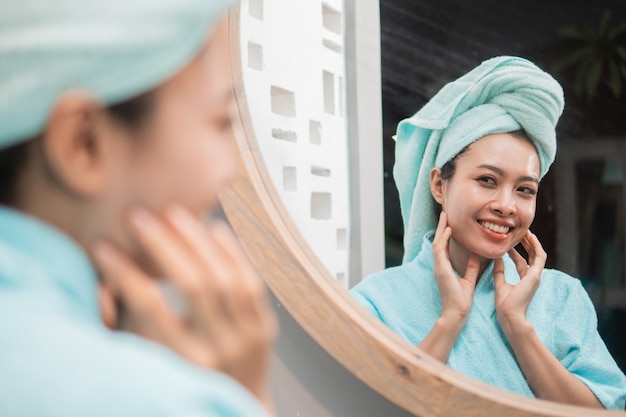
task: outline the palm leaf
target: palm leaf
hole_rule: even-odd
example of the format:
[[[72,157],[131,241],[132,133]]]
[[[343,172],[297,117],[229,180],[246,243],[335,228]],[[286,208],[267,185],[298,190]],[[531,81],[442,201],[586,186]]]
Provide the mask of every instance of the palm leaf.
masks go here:
[[[620,70],[619,65],[615,61],[611,60],[609,62],[609,74],[610,78],[608,83],[615,97],[620,97],[622,90],[623,79]]]
[[[621,72],[624,79],[626,79],[626,65],[621,63],[619,67]]]
[[[558,29],[558,33],[563,36],[569,38],[576,39],[584,41],[593,41],[597,40],[597,35],[591,30],[584,28],[580,28],[572,26],[568,26],[566,27],[562,27]]]
[[[574,89],[576,94],[580,97],[584,97],[585,87],[585,81],[586,77],[587,69],[589,65],[590,61],[589,59],[585,59],[580,62],[576,69],[574,81]]]
[[[591,97],[595,95],[597,90],[600,79],[601,72],[604,66],[602,61],[598,59],[599,60],[595,60],[589,64],[589,69],[585,76],[585,91],[588,97]]]
[[[619,45],[617,45],[616,48],[615,48],[618,54],[621,58],[623,62],[626,62],[626,47]]]
[[[608,29],[609,22],[611,18],[612,14],[611,10],[605,10],[600,19],[599,25],[598,28],[598,33],[601,37],[607,33]]]
[[[622,23],[615,28],[610,31],[608,35],[608,38],[612,40],[614,39],[624,32],[626,32],[626,23]]]
[[[572,53],[559,61],[554,65],[553,69],[555,72],[559,72],[586,58],[594,52],[594,46],[588,45]]]

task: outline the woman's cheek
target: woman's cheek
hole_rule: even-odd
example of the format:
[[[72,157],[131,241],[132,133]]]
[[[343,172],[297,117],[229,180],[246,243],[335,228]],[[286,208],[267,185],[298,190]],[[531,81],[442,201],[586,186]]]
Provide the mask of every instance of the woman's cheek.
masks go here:
[[[536,211],[536,203],[534,200],[523,206],[523,210],[521,212],[521,222],[523,226],[527,229],[529,228],[534,219]]]

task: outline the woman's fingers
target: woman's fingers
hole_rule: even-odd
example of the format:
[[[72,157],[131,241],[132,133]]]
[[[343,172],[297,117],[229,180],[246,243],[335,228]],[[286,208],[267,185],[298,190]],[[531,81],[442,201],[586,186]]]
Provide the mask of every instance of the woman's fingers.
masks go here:
[[[504,263],[502,258],[496,258],[494,261],[493,274],[496,291],[499,291],[500,287],[506,284],[504,273]]]
[[[508,253],[511,258],[514,262],[516,267],[516,269],[520,277],[521,278],[522,278],[526,275],[528,268],[528,264],[527,264],[525,259],[519,254],[515,248],[511,248]]]
[[[213,307],[219,306],[222,311],[213,313],[228,315],[232,321],[242,316],[240,312],[245,312],[255,307],[258,299],[266,300],[265,288],[263,283],[240,248],[237,241],[228,227],[221,222],[217,221],[207,227],[181,206],[172,206],[166,211],[166,216],[176,231],[180,233],[181,238],[205,273],[204,278],[204,291],[209,292],[208,296]]]
[[[114,296],[111,290],[106,285],[100,284],[98,287],[98,300],[100,309],[100,313],[105,326],[111,330],[115,328],[117,324],[118,320],[118,314]]]
[[[529,257],[530,262],[530,267],[536,267],[543,270],[547,259],[547,255],[537,237],[533,234],[529,232],[528,238],[528,244],[530,248]]]
[[[212,339],[220,332],[219,326],[227,326],[233,315],[229,308],[223,308],[230,301],[225,297],[220,297],[217,291],[212,291],[209,284],[220,287],[227,285],[228,281],[218,262],[210,249],[206,250],[209,241],[202,242],[190,232],[194,225],[187,224],[185,216],[175,211],[164,216],[167,222],[142,208],[134,208],[130,214],[130,221],[136,237],[149,260],[157,266],[160,274],[170,281],[181,295],[189,313],[187,320],[197,336]],[[209,255],[209,260],[202,261]],[[210,321],[205,317],[213,317]],[[200,226],[196,229],[203,230]]]
[[[245,309],[261,318],[270,320],[268,325],[274,327],[278,327],[274,322],[275,317],[271,307],[265,284],[255,270],[247,257],[243,251],[234,235],[228,226],[221,222],[215,222],[211,226],[211,235],[217,247],[224,259],[228,261],[238,276],[237,285],[242,290],[237,292],[243,296],[238,298],[242,309]]]
[[[435,261],[435,265],[439,267],[444,267],[447,272],[451,272],[452,268],[449,260],[448,247],[452,232],[451,228],[447,226],[447,216],[445,212],[441,212],[433,243],[433,249]]]
[[[94,247],[93,256],[103,281],[112,298],[119,298],[128,312],[133,317],[133,321],[139,325],[133,330],[142,335],[153,340],[168,343],[181,339],[182,334],[176,319],[167,306],[158,288],[152,279],[144,274],[127,256],[108,243],[100,242]]]
[[[532,232],[528,231],[521,242],[528,253],[529,259],[527,272],[537,277],[538,278],[545,266],[547,255],[537,237]]]
[[[439,218],[437,227],[435,235],[439,235],[446,229],[447,225],[447,215],[448,214],[443,211],[440,212]]]
[[[130,222],[135,236],[150,259],[159,269],[159,273],[175,283],[176,287],[182,292],[185,297],[190,298],[203,294],[201,278],[201,271],[198,270],[197,263],[176,234],[167,224],[144,208],[136,207],[130,213]]]
[[[204,224],[183,207],[179,205],[167,208],[165,217],[179,235],[205,273],[204,290],[209,293],[208,298],[211,304],[210,313],[211,322],[203,325],[211,327],[213,335],[232,333],[232,328],[237,326],[259,340],[248,339],[250,343],[267,344],[275,339],[278,327],[274,312],[271,307],[265,285],[252,266],[229,227],[221,221],[214,221],[208,226]],[[225,320],[213,320],[221,316]]]
[[[529,231],[523,238],[521,241],[522,244],[527,253],[528,257],[528,264],[531,265],[535,256],[535,249],[532,244],[530,237],[531,235]]]
[[[172,275],[172,281],[183,285],[187,285],[185,295],[192,311],[191,323],[195,326],[205,327],[204,331],[208,331],[208,324],[199,323],[197,319],[204,316],[219,317],[227,321],[232,321],[236,313],[231,300],[231,286],[236,282],[238,278],[227,260],[219,251],[209,232],[204,224],[180,205],[172,205],[166,211],[165,217],[172,229],[175,238],[186,253],[190,263],[193,264],[194,278],[191,282],[186,282],[185,276]]]
[[[209,232],[217,249],[223,257],[241,276],[240,283],[243,283],[258,291],[265,293],[265,287],[263,282],[258,275],[230,229],[227,225],[220,221],[215,221],[210,225]]]
[[[475,286],[478,275],[480,268],[480,258],[478,254],[472,253],[469,258],[466,269],[464,278],[469,281]]]

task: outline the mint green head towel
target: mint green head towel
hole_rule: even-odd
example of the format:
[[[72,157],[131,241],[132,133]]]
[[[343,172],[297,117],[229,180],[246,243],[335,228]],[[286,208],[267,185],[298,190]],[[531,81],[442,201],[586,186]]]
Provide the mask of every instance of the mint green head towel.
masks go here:
[[[397,129],[396,157],[394,176],[399,193],[405,233],[404,240],[405,252],[403,262],[409,262],[418,255],[425,232],[435,229],[437,220],[433,208],[433,200],[430,190],[430,172],[435,166],[440,168],[468,145],[489,134],[504,133],[522,129],[526,131],[538,152],[542,177],[546,174],[555,157],[556,149],[555,126],[563,110],[564,103],[562,87],[553,78],[530,61],[516,57],[503,56],[490,59],[457,80],[446,85],[421,109],[413,116],[400,122]]]
[[[173,75],[195,56],[209,35],[212,23],[231,4],[232,0],[0,0],[0,106],[0,149],[25,141],[42,131],[52,106],[60,94],[73,88],[87,91],[105,104],[113,104],[133,97],[153,88]]]

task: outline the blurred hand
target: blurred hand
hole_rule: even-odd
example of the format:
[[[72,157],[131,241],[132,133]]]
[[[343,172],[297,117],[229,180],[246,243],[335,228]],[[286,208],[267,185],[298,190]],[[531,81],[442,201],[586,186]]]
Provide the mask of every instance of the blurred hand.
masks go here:
[[[148,275],[124,252],[110,243],[100,242],[95,246],[93,254],[104,284],[100,297],[104,322],[108,327],[120,326],[139,335],[163,344],[199,366],[224,372],[237,380],[264,403],[268,403],[267,381],[271,351],[277,332],[277,321],[269,302],[265,287],[239,246],[234,236],[225,224],[217,222],[207,226],[190,214],[186,209],[177,205],[169,208],[163,216],[157,216],[140,207],[131,211],[130,220],[132,232],[146,254],[168,280],[182,295],[186,301],[188,309],[187,317],[178,316],[165,299],[155,278]],[[123,314],[114,308],[114,299],[123,307]]]
[[[516,286],[506,282],[504,276],[504,264],[501,258],[495,260],[493,273],[495,288],[495,301],[497,318],[505,334],[509,335],[518,326],[526,322],[526,314],[530,303],[540,284],[541,274],[544,268],[547,256],[536,236],[528,231],[521,242],[528,253],[530,264],[527,264],[523,257],[513,248],[508,252],[515,264],[520,280]]]

